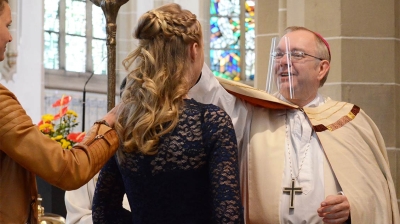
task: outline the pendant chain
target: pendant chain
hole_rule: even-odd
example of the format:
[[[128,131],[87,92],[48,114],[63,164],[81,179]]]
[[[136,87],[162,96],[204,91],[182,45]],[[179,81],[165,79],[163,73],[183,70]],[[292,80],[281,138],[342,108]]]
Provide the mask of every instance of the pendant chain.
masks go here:
[[[310,147],[311,136],[310,135],[310,139],[307,145],[307,147],[304,153],[304,155],[299,166],[298,171],[296,176],[294,176],[294,174],[292,166],[292,161],[290,149],[291,149],[290,144],[291,139],[289,135],[288,125],[289,127],[288,119],[288,115],[286,112],[285,126],[286,124],[286,131],[287,147],[289,158],[289,162],[291,177],[293,179],[297,179],[299,175],[303,165],[308,151]]]

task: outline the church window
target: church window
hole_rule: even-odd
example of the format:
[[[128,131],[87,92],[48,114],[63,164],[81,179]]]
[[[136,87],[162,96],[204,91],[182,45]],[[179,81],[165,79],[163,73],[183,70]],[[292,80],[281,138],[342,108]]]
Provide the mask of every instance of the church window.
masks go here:
[[[238,81],[254,81],[255,69],[254,61],[255,63],[255,29],[254,31],[255,23],[254,19],[255,7],[255,0],[211,0],[210,9],[210,65],[214,75],[227,79]],[[240,25],[244,23],[244,27]]]
[[[83,0],[44,0],[44,66],[46,69],[63,70],[72,72],[85,73],[106,74],[107,65],[106,61],[107,53],[106,42],[105,19],[101,8],[94,5],[89,1]]]
[[[79,114],[79,119],[82,119],[74,131],[81,131],[83,120],[83,116],[85,116],[85,127],[89,127],[98,119],[106,113],[107,97],[106,93],[107,87],[107,56],[105,16],[101,8],[95,5],[90,0],[44,0],[44,45],[43,62],[45,70],[44,112],[54,114],[56,109],[52,107],[52,103],[64,95],[72,96],[72,100],[68,108],[74,110]],[[84,105],[86,110],[85,115],[82,115]],[[85,87],[85,98],[83,97],[84,85]]]

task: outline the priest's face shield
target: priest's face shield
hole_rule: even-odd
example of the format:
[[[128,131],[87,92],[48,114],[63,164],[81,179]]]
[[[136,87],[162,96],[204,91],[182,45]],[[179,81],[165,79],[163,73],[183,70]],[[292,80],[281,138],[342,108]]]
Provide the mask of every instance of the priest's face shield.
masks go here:
[[[309,55],[292,44],[288,36],[284,35],[278,42],[278,38],[273,38],[271,42],[270,58],[266,86],[266,91],[278,97],[282,96],[289,101],[306,98],[308,94],[312,92],[309,85],[311,74],[304,66],[308,60],[304,58]]]

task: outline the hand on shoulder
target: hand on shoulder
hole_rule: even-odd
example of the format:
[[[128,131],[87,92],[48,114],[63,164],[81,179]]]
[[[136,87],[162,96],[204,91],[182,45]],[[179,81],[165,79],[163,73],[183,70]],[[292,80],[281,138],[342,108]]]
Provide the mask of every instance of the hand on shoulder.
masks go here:
[[[120,108],[122,108],[122,103],[119,103],[105,115],[105,116],[101,119],[104,120],[109,127],[114,127],[115,122],[117,118],[119,111]]]

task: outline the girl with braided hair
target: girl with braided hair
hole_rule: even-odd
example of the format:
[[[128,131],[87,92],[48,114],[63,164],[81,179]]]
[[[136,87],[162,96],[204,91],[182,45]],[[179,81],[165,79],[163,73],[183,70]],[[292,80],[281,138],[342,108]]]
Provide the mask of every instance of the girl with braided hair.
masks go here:
[[[140,41],[138,47],[128,55],[123,64],[129,72],[125,89],[122,94],[122,103],[115,125],[121,143],[116,155],[104,166],[99,176],[93,201],[93,223],[191,223],[195,224],[216,223],[243,223],[243,211],[240,198],[240,192],[236,137],[230,117],[221,109],[214,105],[201,104],[187,96],[189,90],[199,78],[204,60],[201,26],[195,15],[176,4],[168,4],[141,15],[133,36]],[[122,199],[125,192],[131,208],[131,216],[122,209]]]

